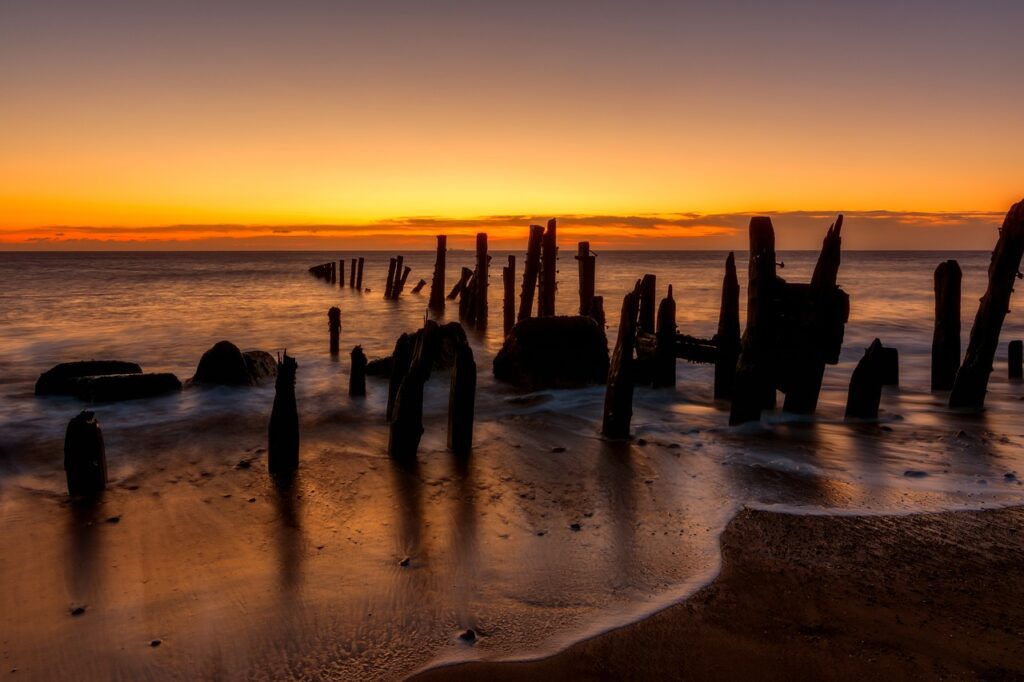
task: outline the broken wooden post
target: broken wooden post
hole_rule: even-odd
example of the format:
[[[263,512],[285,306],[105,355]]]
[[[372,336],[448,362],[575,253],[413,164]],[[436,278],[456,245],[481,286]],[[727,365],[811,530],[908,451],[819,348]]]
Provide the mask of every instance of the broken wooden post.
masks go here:
[[[640,281],[637,281],[634,290],[624,296],[617,339],[609,370],[603,413],[602,434],[609,438],[629,438],[630,429],[634,383],[633,376],[633,355],[636,337],[640,292]]]
[[[947,260],[937,266],[934,276],[935,306],[935,321],[932,344],[931,363],[931,387],[933,391],[952,389],[960,362],[961,334],[961,289],[962,273],[957,260]]]
[[[982,408],[1002,325],[1009,310],[1009,304],[1015,278],[1019,276],[1020,261],[1024,253],[1024,200],[1012,206],[1004,221],[989,267],[989,280],[986,292],[981,300],[971,332],[963,363],[957,374],[950,398],[950,407]]]
[[[460,278],[448,295],[446,300],[454,300],[462,296],[467,286],[473,275],[473,271],[468,268],[464,267],[461,269]]]
[[[363,291],[363,283],[364,261],[364,257],[358,257],[358,271],[356,283],[356,287],[359,291]]]
[[[328,310],[330,342],[330,355],[337,355],[339,352],[339,341],[341,325],[341,310],[337,307],[332,307]]]
[[[486,329],[488,320],[488,295],[489,273],[489,261],[487,237],[487,233],[478,233],[476,237],[476,253],[475,296],[474,315],[476,329]]]
[[[410,266],[405,266],[400,276],[396,269],[395,281],[392,292],[392,298],[397,301],[404,289],[404,288],[411,270]],[[398,266],[401,267],[402,257],[399,257],[398,262],[399,260]]]
[[[418,294],[424,287],[427,283],[425,279],[420,279],[411,291],[412,294]]]
[[[658,309],[657,318],[656,344],[653,370],[652,385],[655,388],[676,386],[676,304],[673,297],[673,287],[669,284],[667,297],[661,301]]]
[[[883,386],[899,386],[899,356],[898,349],[882,346],[880,353],[880,373],[881,381]]]
[[[1019,379],[1024,378],[1024,343],[1020,340],[1014,340],[1009,342],[1008,347],[1008,379]]]
[[[272,474],[293,472],[299,465],[299,425],[295,389],[297,362],[285,352],[283,359],[278,361],[278,372],[275,385],[276,390],[268,430],[268,468]]]
[[[438,324],[428,319],[416,336],[411,360],[397,391],[389,426],[388,452],[391,457],[402,460],[415,458],[423,431],[422,417],[423,413],[423,391],[436,355],[436,340]]]
[[[534,298],[539,276],[541,252],[544,233],[544,227],[537,225],[531,225],[523,277],[523,281],[519,311],[517,320],[521,321],[530,317],[532,313]]]
[[[392,296],[392,290],[393,290],[395,274],[397,265],[397,258],[390,258],[386,284],[385,287],[384,297],[389,300]]]
[[[588,241],[580,241],[578,245],[578,252],[576,258],[578,262],[579,294],[579,315],[583,316],[591,314],[591,303],[595,293],[596,256],[591,253]]]
[[[543,317],[555,316],[555,304],[557,284],[557,219],[549,219],[547,228],[543,235],[542,246],[542,271],[540,281],[538,316]]]
[[[367,359],[360,345],[358,345],[351,350],[351,363],[349,393],[349,397],[362,397],[366,396],[366,392],[365,379],[366,375]]]
[[[338,280],[339,288],[345,288],[345,260],[341,258],[338,262]]]
[[[460,319],[468,325],[474,325],[476,316],[476,297],[477,279],[476,274],[470,271],[472,274],[460,296],[459,305],[459,311]]]
[[[736,365],[740,350],[739,298],[740,291],[735,263],[734,253],[730,252],[726,260],[725,273],[723,280],[719,321],[714,341],[717,351],[715,362],[714,387],[714,400],[728,400],[732,397],[735,378]]]
[[[337,279],[337,265],[332,261],[329,265],[329,280],[331,284],[336,283]]]
[[[389,381],[389,388],[386,406],[386,421],[391,422],[395,401],[402,381],[408,371],[412,358],[414,346],[413,337],[404,332],[397,340],[392,356],[392,363]]]
[[[353,257],[350,261],[349,284],[349,288],[355,288],[356,278],[356,267],[357,259]]]
[[[748,286],[747,325],[741,341],[741,351],[738,360],[730,416],[730,424],[735,425],[760,419],[762,409],[775,405],[775,390],[773,360],[771,351],[775,332],[776,261],[774,229],[770,217],[759,216],[751,218],[749,228],[750,250]]]
[[[477,367],[469,343],[461,342],[455,348],[455,360],[451,372],[449,400],[447,444],[449,449],[457,456],[467,456],[472,449]]]
[[[101,429],[92,411],[83,411],[69,421],[66,431],[64,445],[64,464],[68,493],[72,496],[91,496],[99,494],[105,489],[107,481],[107,467],[105,455],[105,447]]]
[[[430,310],[438,312],[444,310],[445,306],[444,294],[446,269],[446,235],[437,235],[437,241],[435,265],[431,285],[430,297],[428,306]]]
[[[880,340],[876,338],[868,348],[851,375],[845,417],[849,419],[877,419],[882,389],[882,346]]]
[[[641,280],[639,318],[638,324],[640,331],[651,334],[655,334],[655,314],[656,286],[656,276],[652,274],[645,274]]]
[[[594,296],[591,301],[589,316],[595,320],[602,329],[606,326],[606,318],[603,303],[603,296]]]
[[[508,265],[502,268],[504,293],[503,302],[503,334],[506,338],[511,331],[515,323],[515,256],[509,254],[508,259]]]

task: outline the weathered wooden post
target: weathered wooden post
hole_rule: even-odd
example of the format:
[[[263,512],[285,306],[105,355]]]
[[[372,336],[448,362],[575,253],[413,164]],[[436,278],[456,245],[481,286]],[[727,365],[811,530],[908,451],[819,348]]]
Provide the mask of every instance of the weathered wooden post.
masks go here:
[[[723,279],[719,322],[714,340],[717,352],[716,356],[714,380],[714,400],[732,399],[737,361],[740,352],[739,289],[734,253],[730,252],[726,260],[725,271]]]
[[[509,335],[515,323],[515,255],[508,255],[508,265],[502,268],[504,294],[503,299],[503,333],[506,338]]]
[[[449,402],[447,443],[450,450],[457,456],[467,456],[472,449],[477,367],[470,346],[464,342],[455,346],[455,361],[451,371]]]
[[[278,362],[278,372],[275,385],[276,390],[268,430],[268,468],[272,474],[293,472],[299,465],[299,425],[295,389],[297,362],[285,352],[282,360]]]
[[[473,271],[469,268],[463,267],[460,274],[460,278],[448,295],[446,300],[454,300],[461,297],[466,289],[473,275]]]
[[[356,287],[359,291],[363,291],[363,283],[364,261],[364,257],[358,257],[358,271],[356,283]]]
[[[68,493],[72,496],[91,496],[99,494],[105,489],[107,482],[107,467],[104,441],[100,427],[92,411],[83,411],[69,421],[66,431],[64,445],[64,464]]]
[[[437,241],[435,265],[431,286],[430,296],[428,308],[436,312],[443,311],[445,307],[445,300],[444,296],[446,263],[446,235],[437,235]]]
[[[952,388],[960,362],[961,336],[961,291],[962,273],[957,260],[947,260],[937,266],[934,276],[935,304],[935,322],[932,345],[931,364],[931,387],[933,391],[948,390]]]
[[[396,268],[395,281],[392,292],[392,298],[398,300],[404,288],[411,270],[410,266],[405,266],[400,277]],[[399,266],[401,265],[402,257],[399,257]]]
[[[578,252],[576,258],[578,262],[579,294],[579,315],[584,316],[589,315],[591,310],[591,303],[595,293],[596,257],[590,252],[589,241],[580,241],[578,245]]]
[[[332,261],[329,265],[329,280],[331,284],[336,283],[337,279],[337,265]]]
[[[538,316],[544,317],[549,316],[555,316],[555,304],[557,284],[557,219],[549,219],[547,228],[543,235],[542,246],[542,272],[540,282],[540,291]]]
[[[899,386],[899,356],[898,349],[890,347],[883,347],[880,352],[880,373],[881,381],[883,386]]]
[[[770,217],[759,216],[751,218],[749,229],[750,252],[748,288],[747,325],[741,341],[741,352],[738,360],[730,416],[730,424],[735,425],[759,420],[763,408],[775,406],[775,387],[771,353],[775,329],[776,261],[774,231]]]
[[[1014,340],[1009,342],[1008,347],[1008,379],[1019,379],[1024,378],[1024,343],[1020,340]]]
[[[639,318],[638,325],[640,330],[647,333],[655,334],[655,326],[656,275],[651,274],[645,274],[641,280]]]
[[[332,307],[328,310],[330,342],[330,355],[337,355],[339,352],[339,341],[341,325],[341,310],[337,307]]]
[[[640,294],[640,280],[632,291],[624,296],[616,344],[609,369],[603,416],[602,433],[605,437],[620,439],[629,437],[632,412],[632,403],[634,386],[633,369],[633,354],[635,345]]]
[[[669,284],[667,297],[661,301],[658,309],[657,320],[656,343],[652,384],[654,388],[667,387],[674,387],[676,383],[676,355],[675,351],[676,329],[676,304],[673,297],[673,287]]]
[[[403,333],[397,340],[392,356],[392,363],[386,407],[386,420],[390,423],[393,414],[395,401],[402,381],[407,373],[411,362],[414,348],[414,338],[407,333]]]
[[[356,282],[356,269],[357,259],[353,257],[350,261],[349,284],[349,288],[355,288]]]
[[[411,293],[416,294],[420,293],[420,292],[424,287],[427,283],[425,279],[420,279],[411,291]]]
[[[882,389],[882,369],[881,356],[882,346],[880,340],[876,338],[866,351],[864,356],[858,363],[851,376],[845,415],[846,419],[877,419]]]
[[[365,378],[366,374],[367,359],[361,347],[358,345],[351,350],[351,365],[349,391],[349,397],[362,397],[366,396]]]
[[[532,313],[534,299],[540,268],[541,251],[544,234],[544,227],[537,225],[531,225],[523,277],[523,281],[518,319],[520,321],[529,318]]]
[[[423,390],[436,354],[436,341],[438,326],[434,321],[427,320],[422,329],[417,333],[411,361],[398,389],[390,422],[388,451],[390,456],[399,459],[410,459],[415,457],[423,431],[422,417],[423,413]]]
[[[345,260],[341,258],[338,262],[338,280],[339,288],[345,288]]]
[[[980,302],[962,365],[958,371],[950,397],[950,407],[982,408],[1002,325],[1009,310],[1009,304],[1015,278],[1019,276],[1020,263],[1024,249],[1024,200],[1011,207],[1005,219],[990,263],[988,287]]]
[[[488,295],[489,273],[489,261],[487,237],[487,233],[478,233],[476,237],[476,271],[475,278],[476,284],[474,293],[475,297],[474,315],[476,328],[480,330],[486,329],[488,320]]]
[[[460,319],[468,325],[474,325],[476,316],[476,296],[477,278],[476,274],[471,271],[471,276],[461,294],[459,302],[459,309]]]
[[[384,297],[389,300],[392,296],[392,294],[397,264],[397,258],[389,258],[389,266],[385,288]]]
[[[606,325],[606,318],[603,303],[603,296],[596,296],[592,297],[591,306],[589,314],[599,325],[603,329]]]

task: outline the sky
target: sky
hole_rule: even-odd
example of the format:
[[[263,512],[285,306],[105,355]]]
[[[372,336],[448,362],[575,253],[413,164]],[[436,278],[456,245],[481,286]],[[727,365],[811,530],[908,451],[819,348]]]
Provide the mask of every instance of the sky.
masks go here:
[[[810,2],[448,2],[282,2],[3,0],[0,4],[0,249],[431,248],[434,234],[449,233],[454,246],[467,245],[478,230],[511,247],[525,241],[529,223],[559,216],[563,238],[588,238],[600,248],[743,248],[750,215],[772,214],[782,248],[816,248],[836,212],[845,212],[845,248],[988,249],[1007,208],[1024,196],[1023,4],[1017,0]]]

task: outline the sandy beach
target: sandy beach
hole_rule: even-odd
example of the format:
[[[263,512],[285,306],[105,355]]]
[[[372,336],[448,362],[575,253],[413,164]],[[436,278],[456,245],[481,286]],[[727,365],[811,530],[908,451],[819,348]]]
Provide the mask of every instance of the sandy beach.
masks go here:
[[[901,680],[943,679],[1024,680],[1024,614],[1018,606],[1024,598],[1024,542],[1024,507],[999,510],[953,512],[899,516],[799,516],[746,509],[731,521],[722,537],[723,567],[720,576],[694,596],[643,621],[584,641],[555,656],[530,662],[465,664],[432,670],[413,677],[417,680],[639,679],[855,680],[872,679]]]

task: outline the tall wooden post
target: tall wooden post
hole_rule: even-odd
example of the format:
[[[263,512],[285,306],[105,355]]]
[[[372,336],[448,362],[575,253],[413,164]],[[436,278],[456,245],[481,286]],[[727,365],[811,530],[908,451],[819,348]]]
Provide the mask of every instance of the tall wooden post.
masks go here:
[[[364,257],[358,257],[358,272],[357,276],[356,287],[359,291],[363,291],[363,283],[364,261]]]
[[[330,342],[330,355],[337,355],[339,352],[339,341],[341,325],[341,310],[337,307],[332,307],[328,310]]]
[[[454,300],[461,297],[464,293],[473,275],[473,271],[470,268],[462,267],[459,280],[448,295],[446,300]]]
[[[337,279],[337,265],[332,261],[329,265],[329,280],[331,284],[336,283]]]
[[[389,262],[389,266],[385,288],[384,297],[389,300],[392,296],[394,280],[397,264],[397,258],[390,258]]]
[[[476,274],[471,271],[471,275],[460,296],[459,305],[459,309],[460,319],[469,325],[474,325],[476,317],[476,293],[477,279]]]
[[[557,219],[549,219],[542,241],[542,272],[540,282],[540,291],[538,317],[555,316],[555,304],[557,284]]]
[[[403,291],[411,270],[410,266],[405,266],[402,270],[401,277],[396,269],[395,280],[392,292],[392,298],[398,300]],[[399,265],[403,259],[399,256]]]
[[[539,276],[541,251],[544,234],[544,227],[537,225],[531,225],[523,277],[523,281],[519,311],[517,320],[521,321],[530,317],[532,313],[534,298]]]
[[[639,320],[638,324],[641,331],[651,334],[655,334],[655,324],[656,276],[652,274],[645,274],[641,281],[640,297]]]
[[[353,257],[350,261],[349,284],[349,288],[355,288],[356,284],[356,269],[357,259]]]
[[[509,335],[515,323],[515,256],[509,254],[508,259],[508,265],[503,268],[503,283],[504,287],[503,310],[503,333],[506,338]]]
[[[1008,379],[1019,379],[1024,378],[1024,343],[1020,340],[1014,340],[1009,342],[1008,347]]]
[[[476,264],[475,287],[475,325],[478,330],[486,329],[488,320],[488,295],[489,273],[489,261],[487,237],[487,233],[478,233],[476,237]]]
[[[91,411],[83,411],[78,415],[71,419],[66,430],[64,445],[64,464],[68,493],[72,496],[91,496],[99,494],[105,489],[107,482],[107,466],[103,436],[99,425]]]
[[[390,423],[393,414],[395,401],[402,381],[408,371],[412,359],[414,344],[413,337],[404,332],[397,340],[392,356],[392,366],[389,381],[389,388],[386,406],[386,420]]]
[[[430,310],[437,312],[443,311],[445,307],[445,300],[444,296],[446,263],[446,235],[437,235],[436,239],[437,241],[435,265],[431,284],[430,297],[428,306]]]
[[[736,365],[740,350],[739,298],[740,292],[734,254],[730,252],[726,260],[725,273],[723,280],[719,322],[716,334],[714,338],[717,350],[714,379],[714,400],[728,400],[732,398],[735,379]]]
[[[595,293],[596,256],[590,253],[589,241],[580,241],[578,245],[578,252],[576,258],[578,262],[579,294],[579,315],[584,316],[589,315],[591,310],[591,303]]]
[[[428,320],[417,335],[410,363],[398,389],[390,421],[388,451],[390,456],[399,459],[410,459],[415,457],[423,431],[422,417],[423,413],[423,395],[424,385],[429,376],[436,352],[435,344],[438,326],[435,322]]]
[[[654,388],[667,387],[672,387],[676,385],[676,355],[675,351],[676,329],[676,304],[673,297],[673,287],[669,284],[667,297],[661,301],[658,311],[653,379],[652,383]]]
[[[603,329],[606,325],[606,318],[603,303],[603,296],[594,296],[591,302],[591,306],[589,314],[598,324]]]
[[[295,382],[297,367],[297,362],[285,352],[283,360],[278,363],[278,373],[275,385],[275,395],[268,430],[268,467],[271,474],[292,472],[299,467],[299,425],[295,392]]]
[[[866,351],[864,355],[857,365],[851,377],[845,415],[847,419],[877,419],[883,382],[882,377],[882,346],[879,339],[875,339]]]
[[[960,362],[961,340],[961,292],[962,272],[957,260],[947,260],[937,266],[934,276],[935,304],[935,322],[932,345],[931,364],[931,387],[932,391],[950,390],[953,386]]]
[[[1010,299],[1014,283],[1019,273],[1021,259],[1024,254],[1024,200],[1011,207],[1005,219],[990,263],[988,287],[980,302],[962,365],[958,371],[950,397],[950,407],[983,408],[988,380],[990,375],[1002,325],[1009,310]]]
[[[469,343],[462,342],[455,347],[455,362],[451,371],[449,402],[447,443],[450,450],[458,456],[467,456],[472,449],[475,402],[476,376],[477,367]]]
[[[349,393],[349,397],[362,397],[366,396],[365,376],[366,376],[367,359],[361,347],[358,345],[351,350],[351,363]]]
[[[345,288],[345,262],[343,258],[338,261],[338,280],[339,288]]]
[[[602,430],[602,434],[609,438],[622,439],[629,437],[632,412],[632,405],[634,386],[633,363],[640,295],[640,282],[638,281],[633,291],[625,295],[622,306],[618,335],[609,370],[604,406]]]

